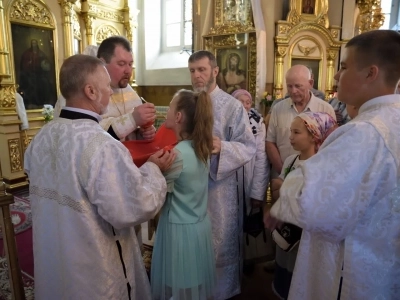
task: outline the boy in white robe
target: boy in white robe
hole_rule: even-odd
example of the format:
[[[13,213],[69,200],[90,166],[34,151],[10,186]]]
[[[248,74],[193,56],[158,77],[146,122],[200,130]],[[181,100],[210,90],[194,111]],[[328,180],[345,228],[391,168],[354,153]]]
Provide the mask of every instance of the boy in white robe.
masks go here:
[[[30,195],[33,219],[33,244],[35,271],[35,299],[150,299],[149,284],[133,226],[141,223],[153,217],[163,205],[166,192],[166,182],[160,170],[168,169],[174,158],[175,154],[157,152],[139,170],[134,164],[128,150],[99,126],[100,115],[105,113],[112,93],[109,76],[101,60],[85,55],[77,55],[67,58],[60,71],[60,90],[67,100],[66,104],[59,117],[44,126],[33,139],[25,153],[25,169],[30,181]]]
[[[324,142],[318,153],[305,162],[302,166],[289,174],[281,187],[280,198],[272,208],[270,213],[275,218],[298,225],[304,228],[289,294],[289,299],[342,299],[400,299],[400,104],[400,95],[394,95],[400,75],[400,34],[394,31],[384,30],[377,30],[358,35],[349,41],[342,56],[341,67],[335,78],[338,82],[338,96],[344,103],[359,108],[358,116],[332,133]],[[274,228],[276,220],[271,217],[269,227]]]

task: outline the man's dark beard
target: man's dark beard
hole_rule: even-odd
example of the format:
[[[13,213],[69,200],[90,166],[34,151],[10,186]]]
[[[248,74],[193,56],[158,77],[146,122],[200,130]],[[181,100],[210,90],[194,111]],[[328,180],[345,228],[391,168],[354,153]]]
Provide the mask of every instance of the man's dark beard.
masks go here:
[[[126,80],[124,79],[122,80],[121,79],[118,83],[118,87],[121,88],[126,88],[129,83],[129,79],[128,82],[125,84],[121,81]]]
[[[214,77],[212,75],[212,71],[211,69],[210,79],[208,80],[203,88],[198,88],[194,85],[192,84],[193,89],[195,92],[199,92],[203,91],[208,92],[210,91],[208,91],[211,86],[215,81]]]

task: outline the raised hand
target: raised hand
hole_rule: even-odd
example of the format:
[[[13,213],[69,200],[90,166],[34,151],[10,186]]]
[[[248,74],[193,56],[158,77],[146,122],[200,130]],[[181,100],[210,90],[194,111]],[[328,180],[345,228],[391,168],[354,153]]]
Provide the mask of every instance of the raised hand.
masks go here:
[[[142,136],[144,140],[150,140],[154,139],[156,130],[154,126],[150,125],[152,126],[144,127],[143,126],[139,128],[139,132]]]
[[[176,153],[173,151],[169,151],[159,150],[154,154],[149,157],[148,161],[151,162],[155,163],[160,169],[163,172],[169,169],[174,161],[176,157]]]
[[[153,124],[154,124],[156,117],[156,110],[154,104],[150,103],[145,103],[134,108],[134,110],[132,114],[137,126],[149,126]]]

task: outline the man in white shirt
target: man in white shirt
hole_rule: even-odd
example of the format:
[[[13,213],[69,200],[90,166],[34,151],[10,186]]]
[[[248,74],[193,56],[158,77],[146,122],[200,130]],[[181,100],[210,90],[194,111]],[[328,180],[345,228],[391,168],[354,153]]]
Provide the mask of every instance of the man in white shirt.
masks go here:
[[[272,111],[268,127],[266,142],[266,149],[268,157],[272,165],[272,176],[276,177],[280,174],[284,160],[290,155],[297,153],[291,146],[289,139],[291,122],[298,114],[304,111],[321,112],[327,112],[336,120],[335,112],[330,104],[314,96],[311,91],[313,85],[313,81],[310,70],[305,65],[295,65],[286,72],[286,84],[288,93],[290,97],[281,101],[275,105]]]

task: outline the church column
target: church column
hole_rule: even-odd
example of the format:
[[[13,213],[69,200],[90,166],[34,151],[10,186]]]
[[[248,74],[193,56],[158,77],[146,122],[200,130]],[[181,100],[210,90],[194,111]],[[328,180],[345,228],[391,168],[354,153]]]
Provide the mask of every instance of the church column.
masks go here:
[[[279,98],[283,97],[283,88],[284,68],[284,57],[286,56],[287,52],[287,47],[277,46],[277,49],[275,55],[275,73],[274,84],[275,82],[274,91],[274,95],[277,97],[275,98]]]
[[[0,75],[2,78],[5,77],[10,77],[10,69],[9,58],[9,54],[6,43],[5,25],[4,18],[4,13],[3,0],[0,0]]]
[[[337,56],[338,52],[337,50],[327,49],[327,59],[326,82],[325,95],[329,95],[334,93],[333,88],[335,80],[334,81],[335,69],[335,60]]]
[[[72,16],[73,10],[73,6],[76,1],[77,0],[61,0],[59,4],[61,5],[63,14],[64,22],[63,21],[64,31],[64,42],[65,58],[69,58],[68,57],[73,55],[74,54],[73,43],[74,36],[73,35]]]
[[[131,42],[132,48],[133,50],[134,46],[134,43],[133,30],[137,28],[138,25],[137,20],[137,16],[140,11],[139,10],[130,8],[127,1],[125,4],[124,11],[124,27],[126,31],[126,35],[127,39]],[[133,73],[132,71],[131,85],[136,85],[135,70],[135,59],[134,57]]]
[[[86,0],[81,0],[81,7],[82,17],[84,21],[85,24],[86,34],[87,45],[96,45],[93,34],[93,21],[95,17],[89,14],[90,9],[89,4]]]
[[[0,0],[0,150],[0,156],[1,176],[6,185],[7,189],[11,189],[22,186],[27,184],[25,175],[23,171],[23,153],[21,147],[20,129],[19,128],[20,122],[16,110],[16,100],[15,96],[16,90],[15,85],[12,79],[10,66],[11,66],[10,58],[6,36],[5,28],[3,0]]]

